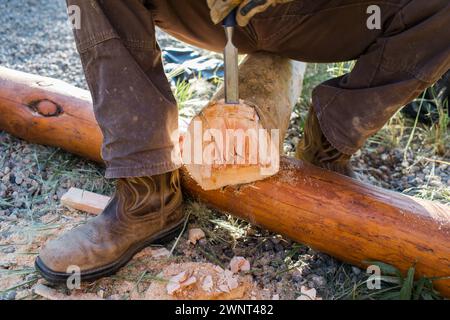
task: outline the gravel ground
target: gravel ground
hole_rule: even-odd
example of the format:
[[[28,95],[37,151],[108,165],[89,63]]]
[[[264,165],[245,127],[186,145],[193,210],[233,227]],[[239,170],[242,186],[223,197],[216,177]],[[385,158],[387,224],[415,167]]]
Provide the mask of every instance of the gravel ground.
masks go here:
[[[5,67],[11,68],[21,71],[28,72],[61,79],[79,87],[87,88],[85,81],[81,75],[82,71],[67,17],[64,0],[43,1],[39,0],[1,0],[0,5],[0,23],[1,27],[0,36],[0,64]]]
[[[359,269],[343,263],[312,249],[228,216],[214,212],[197,203],[190,202],[185,209],[192,215],[188,228],[199,227],[205,231],[207,237],[194,247],[186,243],[186,233],[174,250],[174,256],[165,261],[157,263],[144,254],[134,260],[116,276],[83,286],[82,291],[113,299],[139,298],[151,280],[141,276],[143,271],[155,276],[167,262],[207,261],[226,266],[234,255],[246,256],[252,266],[251,273],[255,282],[275,298],[296,299],[300,294],[302,287],[316,288],[320,297],[327,299],[376,297],[362,285],[368,276]],[[29,144],[0,131],[0,299],[38,299],[32,289],[34,284],[43,282],[33,270],[33,262],[41,243],[86,220],[86,214],[64,208],[59,205],[60,196],[72,186],[104,194],[112,194],[112,183],[103,178],[103,169],[92,163],[54,148]],[[65,0],[1,0],[0,5],[0,44],[0,65],[18,70],[61,79],[83,88],[87,88],[73,41],[72,33],[66,21]],[[421,197],[450,203],[448,137],[443,138],[444,154],[439,155],[436,150],[435,132],[425,127],[416,127],[408,151],[404,152],[412,131],[411,121],[398,116],[371,140],[353,161],[361,179],[378,186]],[[305,81],[305,92],[294,114],[285,147],[287,153],[292,154],[301,135],[301,127],[307,108],[312,87],[329,76],[323,66],[310,66]],[[191,87],[192,95],[181,113],[191,115],[202,100],[212,92],[214,86],[200,82],[192,82]],[[181,44],[159,32],[161,46]],[[166,246],[170,250],[175,243]]]

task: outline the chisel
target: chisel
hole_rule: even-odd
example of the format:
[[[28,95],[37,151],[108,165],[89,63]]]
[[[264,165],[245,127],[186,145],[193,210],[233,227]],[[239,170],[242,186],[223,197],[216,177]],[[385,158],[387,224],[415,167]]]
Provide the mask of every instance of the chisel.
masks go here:
[[[236,19],[236,10],[233,10],[227,17],[223,22],[223,26],[225,30],[227,42],[224,51],[225,81],[224,79],[225,95],[225,102],[228,104],[239,104],[239,86],[238,63],[238,50],[235,46],[233,42],[234,31],[237,24]]]

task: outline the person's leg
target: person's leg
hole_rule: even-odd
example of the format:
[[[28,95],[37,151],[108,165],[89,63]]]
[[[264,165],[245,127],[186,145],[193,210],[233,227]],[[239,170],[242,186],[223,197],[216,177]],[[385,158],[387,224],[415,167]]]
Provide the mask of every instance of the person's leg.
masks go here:
[[[327,168],[351,175],[348,165],[350,155],[360,148],[369,136],[377,132],[398,109],[410,101],[449,69],[449,36],[450,20],[445,18],[449,13],[448,0],[377,0],[368,2],[364,0],[298,0],[270,8],[264,13],[256,15],[246,28],[237,28],[235,41],[241,53],[267,51],[297,60],[312,62],[334,62],[350,60],[358,60],[353,71],[342,77],[330,80],[317,87],[313,93],[313,108],[308,118],[309,143],[302,142],[300,149],[307,147],[310,161]],[[204,1],[188,0],[181,10],[176,0],[153,0],[156,24],[179,39],[197,46],[216,51],[222,50],[225,40],[221,26],[215,26],[208,20],[209,11]],[[368,29],[367,23],[372,12],[368,13],[368,8],[375,5],[380,9],[380,29]]]
[[[81,15],[81,29],[75,31],[76,40],[92,95],[95,115],[104,134],[102,154],[107,166],[107,178],[117,178],[116,192],[102,214],[82,225],[45,244],[36,260],[36,268],[48,281],[63,282],[71,275],[70,267],[78,267],[82,281],[95,279],[115,272],[131,259],[133,255],[147,245],[173,238],[183,226],[184,218],[178,168],[180,164],[177,129],[177,107],[162,67],[161,54],[156,42],[152,14],[143,4],[144,0],[67,0],[68,5],[78,5]]]
[[[338,153],[350,155],[363,145],[367,138],[377,132],[397,110],[412,100],[428,87],[450,68],[450,5],[448,0],[403,0],[399,1],[389,0],[382,1],[342,0],[330,1],[326,0],[308,1],[300,0],[277,8],[261,15],[252,21],[252,27],[257,31],[259,48],[277,53],[295,59],[318,62],[332,62],[357,59],[356,67],[347,75],[327,81],[316,88],[313,93],[313,106],[317,119],[310,119],[309,123],[320,123],[320,127],[329,142],[337,149],[327,156],[340,158]],[[370,15],[367,11],[369,5],[378,5],[381,10],[381,29],[370,30],[365,24]],[[310,150],[311,154],[318,150]]]
[[[413,0],[404,6],[395,16],[383,33],[358,60],[355,67],[351,73],[341,78],[329,81],[316,88],[313,94],[313,105],[322,128],[326,136],[336,148],[347,154],[352,154],[363,145],[367,138],[379,131],[389,119],[403,106],[412,100],[441,77],[450,67],[450,3],[446,0],[434,0],[429,1]]]
[[[144,4],[145,0],[96,0],[92,1],[78,0],[67,0],[68,5],[77,5],[81,11],[81,28],[75,31],[75,38],[82,61],[86,77],[93,99],[95,116],[102,130],[104,137],[102,156],[107,166],[106,178],[119,178],[149,176],[171,171],[180,167],[180,158],[178,154],[178,138],[176,134],[178,127],[178,109],[163,69],[160,49],[156,43],[155,28],[152,13]]]

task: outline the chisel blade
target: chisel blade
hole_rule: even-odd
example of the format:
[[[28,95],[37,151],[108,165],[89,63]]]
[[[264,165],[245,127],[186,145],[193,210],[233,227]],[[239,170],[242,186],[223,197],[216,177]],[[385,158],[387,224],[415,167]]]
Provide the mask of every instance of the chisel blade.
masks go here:
[[[238,62],[238,50],[233,43],[232,38],[233,40],[234,27],[225,27],[227,38],[227,43],[224,50],[225,82],[224,86],[225,88],[225,102],[228,104],[239,104],[239,85]]]

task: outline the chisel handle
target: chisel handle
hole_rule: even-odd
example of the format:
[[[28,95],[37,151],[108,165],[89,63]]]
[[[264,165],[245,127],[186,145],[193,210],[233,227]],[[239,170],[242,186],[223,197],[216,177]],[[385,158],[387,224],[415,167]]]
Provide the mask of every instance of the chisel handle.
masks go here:
[[[222,23],[223,27],[233,27],[237,26],[236,16],[237,14],[237,9],[234,9],[223,21]]]

